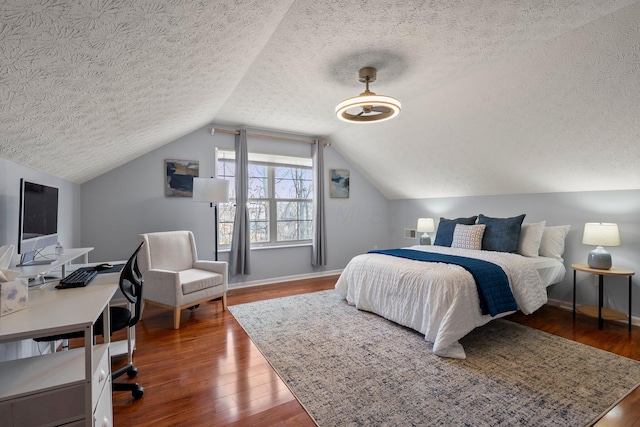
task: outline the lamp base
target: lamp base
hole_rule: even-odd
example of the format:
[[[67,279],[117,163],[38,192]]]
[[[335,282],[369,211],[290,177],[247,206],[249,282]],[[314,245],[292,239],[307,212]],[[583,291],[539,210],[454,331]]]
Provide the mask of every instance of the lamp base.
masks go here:
[[[425,233],[419,238],[420,245],[431,245],[431,240],[429,234]]]
[[[605,270],[609,270],[612,266],[612,261],[611,256],[602,246],[598,246],[588,254],[588,263],[589,267],[596,269]]]

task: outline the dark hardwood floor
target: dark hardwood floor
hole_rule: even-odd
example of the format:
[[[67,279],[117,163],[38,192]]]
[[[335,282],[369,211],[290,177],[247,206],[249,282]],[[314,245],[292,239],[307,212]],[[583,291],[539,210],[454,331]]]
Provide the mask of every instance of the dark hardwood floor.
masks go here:
[[[137,380],[145,389],[145,397],[135,402],[128,392],[113,392],[114,425],[120,427],[139,426],[314,426],[313,422],[228,311],[222,311],[220,300],[202,305],[194,311],[183,310],[180,330],[172,330],[172,312],[148,304],[142,320],[137,325],[137,345],[134,361],[139,370]],[[509,319],[522,324],[640,361],[640,349],[637,344],[640,337],[640,328],[634,327],[630,334],[624,324],[606,322],[603,330],[597,330],[597,320],[580,315],[574,321],[570,312],[556,307],[546,306],[529,316],[514,314]],[[337,276],[327,277],[229,291],[229,305],[329,289],[333,289]],[[606,415],[596,426],[640,426],[640,391],[636,390]],[[124,363],[115,360],[114,368]],[[114,334],[114,339],[123,338]]]

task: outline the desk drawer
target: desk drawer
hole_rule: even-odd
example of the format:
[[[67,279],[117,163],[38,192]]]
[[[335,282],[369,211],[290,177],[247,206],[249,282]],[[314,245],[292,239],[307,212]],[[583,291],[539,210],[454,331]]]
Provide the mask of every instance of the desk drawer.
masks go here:
[[[112,395],[111,380],[109,379],[103,389],[95,409],[93,417],[93,427],[113,427]]]
[[[110,352],[108,346],[104,345],[98,345],[94,347],[94,362],[96,367],[93,372],[92,385],[92,408],[95,408],[98,400],[104,388],[104,386],[110,378],[110,361],[109,354]]]
[[[3,426],[27,427],[32,426],[53,426],[85,419],[84,394],[84,384],[77,384],[67,387],[61,387],[57,389],[15,399],[5,401],[0,404],[0,413],[3,418],[1,422]]]

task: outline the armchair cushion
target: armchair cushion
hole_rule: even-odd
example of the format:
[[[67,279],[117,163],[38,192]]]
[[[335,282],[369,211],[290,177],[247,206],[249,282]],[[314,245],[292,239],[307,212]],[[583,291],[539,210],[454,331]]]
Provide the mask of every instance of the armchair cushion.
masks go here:
[[[220,274],[198,269],[190,269],[179,272],[179,281],[181,285],[183,295],[185,295],[205,289],[217,286],[223,283],[223,276]]]

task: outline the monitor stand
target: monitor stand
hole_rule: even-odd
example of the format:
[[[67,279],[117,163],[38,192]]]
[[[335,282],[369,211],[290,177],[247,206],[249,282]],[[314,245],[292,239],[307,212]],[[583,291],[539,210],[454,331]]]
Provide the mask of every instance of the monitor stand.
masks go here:
[[[51,264],[54,260],[53,259],[35,260],[35,258],[37,251],[31,251],[21,255],[20,263],[15,266],[19,267],[22,266],[45,265]]]

